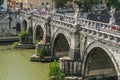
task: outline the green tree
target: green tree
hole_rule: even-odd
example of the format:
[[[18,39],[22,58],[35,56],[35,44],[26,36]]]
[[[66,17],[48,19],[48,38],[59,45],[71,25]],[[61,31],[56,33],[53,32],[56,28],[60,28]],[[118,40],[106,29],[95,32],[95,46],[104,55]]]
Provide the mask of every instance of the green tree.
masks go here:
[[[82,8],[83,5],[82,2],[83,4],[82,0],[74,0],[74,2],[80,7],[78,8]]]
[[[120,0],[105,0],[108,7],[110,9],[111,6],[115,7],[118,11],[120,8]]]
[[[64,7],[67,2],[67,1],[71,1],[73,0],[53,0],[51,1],[55,2],[55,6],[56,8],[60,8]]]
[[[94,5],[97,5],[99,3],[99,0],[79,0],[80,1],[79,3],[81,2],[81,4],[83,4],[83,9],[85,12],[88,12],[89,10],[91,10],[92,7],[93,7]],[[110,9],[111,6],[115,7],[117,10],[120,9],[120,0],[105,0],[105,2],[108,7]],[[78,1],[78,0],[77,0]],[[78,3],[78,2],[77,2]]]
[[[93,6],[98,4],[98,0],[84,0],[83,5],[84,3],[83,8],[83,9],[86,13],[87,11],[88,13],[89,9],[90,11]]]
[[[78,3],[79,8],[83,8],[83,11],[88,12],[90,9],[91,11],[91,9],[93,6],[98,4],[99,2],[99,0],[53,0],[54,3],[55,1],[55,4],[56,8],[60,8],[64,7],[67,2],[68,1],[74,1],[77,5]],[[105,2],[109,9],[110,9],[111,6],[115,7],[117,10],[120,9],[120,0],[105,0]]]
[[[4,2],[4,0],[0,0],[0,7]]]

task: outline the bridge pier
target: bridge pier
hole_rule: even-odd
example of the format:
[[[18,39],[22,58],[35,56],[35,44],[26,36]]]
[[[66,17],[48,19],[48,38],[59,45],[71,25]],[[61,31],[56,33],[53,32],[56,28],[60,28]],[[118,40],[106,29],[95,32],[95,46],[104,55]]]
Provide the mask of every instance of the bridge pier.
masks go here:
[[[80,60],[81,58],[80,49],[73,49],[75,50],[71,49],[70,50],[69,55],[71,58]]]
[[[60,70],[66,74],[68,76],[81,76],[81,61],[80,60],[76,60],[72,58],[68,57],[63,57],[59,59],[60,61]]]

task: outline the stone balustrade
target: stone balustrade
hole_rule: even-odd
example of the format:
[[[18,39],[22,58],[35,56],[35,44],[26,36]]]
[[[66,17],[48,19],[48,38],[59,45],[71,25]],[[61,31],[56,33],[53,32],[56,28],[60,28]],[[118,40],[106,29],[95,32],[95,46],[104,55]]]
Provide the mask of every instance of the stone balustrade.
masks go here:
[[[21,15],[28,16],[30,15],[30,12],[22,10],[21,11]]]
[[[96,30],[96,24],[99,25],[100,30],[112,31],[114,34],[114,30],[113,29],[115,25],[111,25],[107,23],[99,22],[91,20],[83,19],[84,18],[79,18],[77,22],[77,24],[83,25],[87,27],[95,28]],[[44,15],[36,14],[32,14],[38,18],[39,16],[40,19],[44,19],[46,16],[51,14],[52,15],[52,19],[57,21],[61,22],[59,21],[60,19],[62,23],[61,24],[63,23],[64,25],[64,22],[67,22],[69,26],[69,22],[71,24],[75,24],[75,18],[74,17],[61,14],[55,13],[49,13]],[[21,11],[21,13],[22,13],[26,16],[32,15],[30,13],[25,11]],[[63,17],[62,21],[60,18],[60,17]],[[118,31],[117,31],[118,34],[120,32]],[[116,33],[116,32],[115,32],[115,33]]]
[[[75,32],[76,30],[77,29],[73,26],[74,25],[68,22],[66,22],[59,20],[53,19],[51,23],[52,25],[56,25],[56,27],[60,27],[65,30],[70,30],[68,31]]]
[[[110,33],[101,31],[87,27],[83,26],[82,26],[80,27],[79,28],[80,32],[84,34],[92,36],[96,39],[102,39],[113,43],[118,44],[120,45],[120,36],[118,35],[117,35]]]
[[[60,17],[63,17],[63,20],[62,21],[70,23],[73,23],[74,25],[74,17],[61,14],[55,13],[54,12],[52,18],[58,20],[60,20]]]
[[[34,14],[30,13],[30,11],[26,11],[22,10],[20,14],[23,16],[28,17],[30,17],[32,15],[37,16],[35,15],[42,16],[44,15]]]
[[[41,20],[46,20],[46,18],[47,17],[43,16],[37,14],[33,14],[34,19]]]
[[[113,31],[114,26],[118,26],[116,25],[109,25],[111,24],[101,22],[90,20],[79,18],[78,22],[79,24],[84,26],[89,27],[96,29],[97,28],[97,24],[100,30],[112,31],[114,34],[114,30]],[[115,32],[116,34],[116,32],[119,33],[119,31],[117,31]]]

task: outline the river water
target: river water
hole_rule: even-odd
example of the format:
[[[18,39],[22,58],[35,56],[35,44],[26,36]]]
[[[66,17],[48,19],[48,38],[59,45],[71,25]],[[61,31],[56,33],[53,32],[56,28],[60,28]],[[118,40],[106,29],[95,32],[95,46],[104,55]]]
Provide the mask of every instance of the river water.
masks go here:
[[[33,62],[29,61],[30,56],[34,54],[35,51],[33,50],[28,50],[18,49],[20,50],[11,49],[11,46],[7,44],[5,45],[1,45],[1,42],[0,44],[0,80],[49,80],[48,75],[48,71],[49,63],[47,63]]]

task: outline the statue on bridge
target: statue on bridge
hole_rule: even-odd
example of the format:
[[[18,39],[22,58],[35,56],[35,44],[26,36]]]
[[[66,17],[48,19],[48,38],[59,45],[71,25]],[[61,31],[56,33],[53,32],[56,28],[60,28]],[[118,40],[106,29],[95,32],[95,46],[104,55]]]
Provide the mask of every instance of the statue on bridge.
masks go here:
[[[115,24],[115,20],[114,16],[115,12],[116,9],[111,6],[111,10],[110,13],[111,19],[110,17],[109,23],[110,25]]]
[[[79,8],[76,8],[74,17],[75,19],[79,18]]]
[[[76,26],[77,22],[77,21],[79,17],[79,8],[76,8],[74,18],[75,22],[74,23]]]

